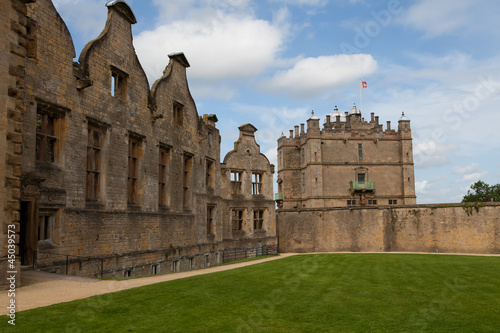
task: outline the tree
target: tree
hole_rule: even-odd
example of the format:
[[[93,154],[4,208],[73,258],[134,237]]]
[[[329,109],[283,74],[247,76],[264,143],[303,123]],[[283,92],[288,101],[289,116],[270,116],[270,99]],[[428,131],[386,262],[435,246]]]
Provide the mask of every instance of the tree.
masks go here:
[[[491,198],[493,198],[493,201],[500,201],[500,184],[493,185],[491,186],[480,180],[471,185],[467,193],[464,197],[462,201],[463,203],[468,202],[486,202],[491,201]]]

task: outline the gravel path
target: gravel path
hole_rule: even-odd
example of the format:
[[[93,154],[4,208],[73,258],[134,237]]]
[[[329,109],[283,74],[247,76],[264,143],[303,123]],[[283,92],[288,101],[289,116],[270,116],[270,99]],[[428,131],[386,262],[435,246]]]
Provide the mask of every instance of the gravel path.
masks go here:
[[[37,271],[22,271],[22,286],[17,289],[15,297],[16,305],[16,312],[85,298],[147,285],[199,275],[213,273],[256,264],[279,259],[290,256],[295,254],[286,253],[277,256],[245,262],[212,267],[203,269],[138,278],[122,280],[103,280],[86,278],[49,273]],[[8,291],[0,291],[0,315],[4,315],[8,313],[7,307],[9,303]]]

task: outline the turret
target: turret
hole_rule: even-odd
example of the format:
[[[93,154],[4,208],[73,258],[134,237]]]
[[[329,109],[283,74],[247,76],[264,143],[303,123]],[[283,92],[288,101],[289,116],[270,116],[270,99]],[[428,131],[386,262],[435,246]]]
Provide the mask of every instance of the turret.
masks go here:
[[[320,119],[320,118],[315,115],[313,110],[312,112],[311,110],[311,115],[307,121],[307,132],[310,133],[319,133],[320,131],[319,123]]]

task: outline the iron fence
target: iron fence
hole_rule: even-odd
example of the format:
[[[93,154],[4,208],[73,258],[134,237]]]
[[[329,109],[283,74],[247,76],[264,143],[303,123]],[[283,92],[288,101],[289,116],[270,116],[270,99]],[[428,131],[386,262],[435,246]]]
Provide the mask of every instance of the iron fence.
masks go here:
[[[88,277],[95,278],[102,278],[106,276],[114,275],[115,272],[132,270],[142,272],[143,275],[152,274],[156,273],[148,273],[151,266],[175,262],[184,259],[190,260],[194,256],[179,256],[169,257],[168,250],[163,250],[140,253],[103,257],[96,257],[72,255],[40,250],[33,253],[32,268],[44,271],[62,274]],[[247,248],[234,248],[221,250],[213,253],[217,256],[216,264],[228,263],[248,258],[253,258],[270,254],[278,254],[278,249],[277,245],[266,245],[262,246]],[[208,256],[205,252],[196,256]],[[205,268],[210,266],[210,264],[205,264]],[[191,263],[187,269],[191,269]],[[177,268],[171,271],[178,271]]]
[[[278,249],[277,245],[263,245],[263,246],[248,248],[240,248],[224,249],[222,252],[222,263],[224,263],[241,260],[249,258],[253,258],[266,255],[273,254],[278,254]]]

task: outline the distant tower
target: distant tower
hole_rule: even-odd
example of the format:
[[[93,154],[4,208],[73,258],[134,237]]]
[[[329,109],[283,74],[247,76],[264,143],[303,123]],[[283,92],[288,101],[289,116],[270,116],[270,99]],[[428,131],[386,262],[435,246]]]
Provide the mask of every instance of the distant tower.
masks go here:
[[[278,192],[276,196],[279,206],[285,209],[328,207],[403,205],[416,204],[412,143],[410,121],[403,113],[398,123],[398,131],[393,130],[389,121],[385,130],[379,123],[379,117],[371,113],[371,121],[365,121],[355,104],[348,112],[341,113],[336,106],[333,112],[327,115],[322,128],[320,128],[320,119],[313,111],[307,122],[307,131],[304,131],[304,124],[300,124],[302,129],[299,134],[299,126],[295,126],[295,131],[291,130],[289,137],[281,136],[278,141]]]

